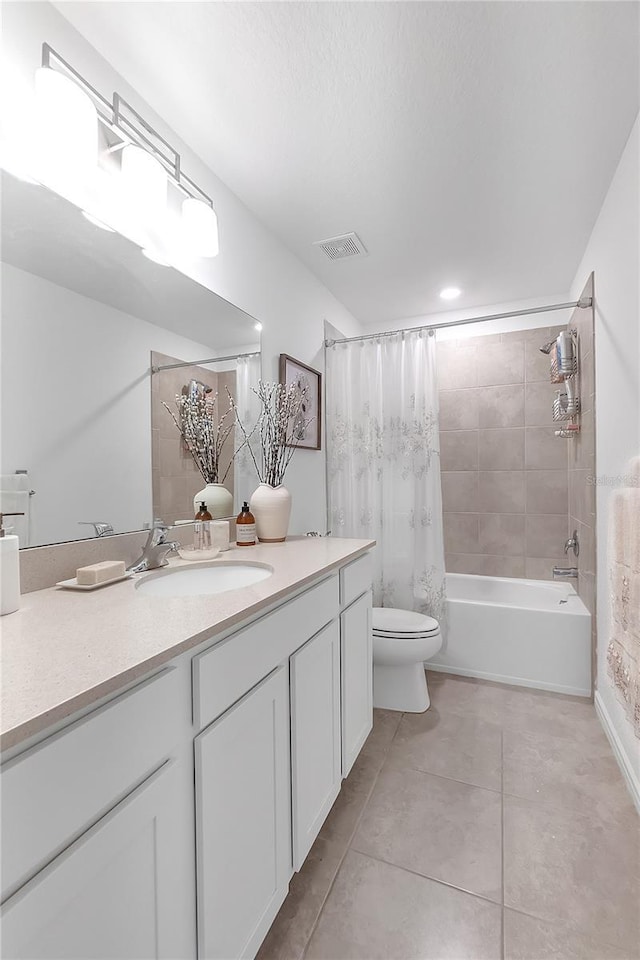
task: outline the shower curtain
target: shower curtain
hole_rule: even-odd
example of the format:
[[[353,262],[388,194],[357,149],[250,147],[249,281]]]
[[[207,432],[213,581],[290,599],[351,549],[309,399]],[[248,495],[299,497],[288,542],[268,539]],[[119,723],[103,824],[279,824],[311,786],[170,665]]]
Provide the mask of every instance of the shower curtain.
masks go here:
[[[244,426],[250,431],[257,422],[260,414],[260,403],[254,391],[261,377],[261,354],[238,357],[236,363],[236,401],[239,415]],[[244,500],[248,501],[259,482],[254,464],[247,447],[243,446],[237,453],[234,465],[235,506],[238,510]],[[236,449],[242,442],[242,434],[236,426]]]
[[[348,343],[337,342],[327,347],[327,375],[326,396],[329,518],[332,535],[375,539],[378,545],[374,553],[374,601],[375,605],[415,610],[439,618],[443,616],[445,578],[436,373],[435,338],[424,331],[408,332]]]

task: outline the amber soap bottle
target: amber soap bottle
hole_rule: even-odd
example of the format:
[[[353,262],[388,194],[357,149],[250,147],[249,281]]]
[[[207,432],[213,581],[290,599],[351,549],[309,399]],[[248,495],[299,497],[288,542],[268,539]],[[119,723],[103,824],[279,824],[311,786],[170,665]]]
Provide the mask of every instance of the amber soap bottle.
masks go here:
[[[236,522],[236,546],[254,546],[256,543],[256,526],[254,514],[251,513],[247,502],[244,502],[241,512],[238,516]]]

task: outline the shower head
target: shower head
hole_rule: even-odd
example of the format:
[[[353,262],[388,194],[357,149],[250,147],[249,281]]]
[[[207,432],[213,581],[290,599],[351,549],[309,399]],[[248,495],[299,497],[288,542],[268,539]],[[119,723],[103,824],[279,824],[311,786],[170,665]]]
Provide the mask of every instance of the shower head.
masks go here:
[[[541,353],[548,355],[553,347],[556,343],[556,339],[554,339],[539,348]]]

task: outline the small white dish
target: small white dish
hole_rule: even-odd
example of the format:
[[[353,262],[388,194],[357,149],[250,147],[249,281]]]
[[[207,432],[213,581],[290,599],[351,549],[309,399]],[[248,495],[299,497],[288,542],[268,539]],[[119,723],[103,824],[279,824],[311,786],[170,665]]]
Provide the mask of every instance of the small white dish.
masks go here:
[[[93,591],[105,586],[132,578],[132,573],[125,573],[124,575],[106,580],[99,583],[86,585],[82,584],[78,584],[76,577],[55,583],[57,587],[79,591]]]
[[[214,559],[219,555],[220,551],[219,547],[214,547],[203,549],[196,549],[191,546],[183,546],[179,548],[179,554],[182,559],[189,561],[209,561]]]

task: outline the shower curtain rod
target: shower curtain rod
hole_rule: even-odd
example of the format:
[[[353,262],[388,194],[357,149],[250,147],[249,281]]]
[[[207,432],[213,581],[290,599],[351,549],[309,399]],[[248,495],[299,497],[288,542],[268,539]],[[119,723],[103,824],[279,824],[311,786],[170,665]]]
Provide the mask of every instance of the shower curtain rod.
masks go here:
[[[172,364],[156,365],[151,365],[151,373],[155,374],[165,370],[181,368],[217,362],[229,361],[238,359],[251,357],[260,355],[261,351],[253,351],[255,352],[244,353],[220,357],[214,357],[195,361],[185,362],[177,362]]]
[[[434,330],[499,319],[523,316],[579,307],[586,308],[592,306],[592,297],[586,297],[575,301],[550,305],[471,318],[448,322],[435,323],[403,328],[390,331],[334,340],[327,338],[324,342],[325,349],[339,343],[347,343],[380,338],[397,334],[426,330]]]

